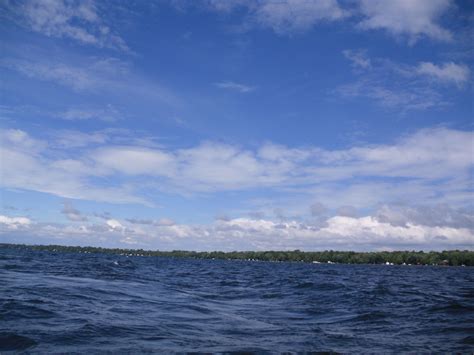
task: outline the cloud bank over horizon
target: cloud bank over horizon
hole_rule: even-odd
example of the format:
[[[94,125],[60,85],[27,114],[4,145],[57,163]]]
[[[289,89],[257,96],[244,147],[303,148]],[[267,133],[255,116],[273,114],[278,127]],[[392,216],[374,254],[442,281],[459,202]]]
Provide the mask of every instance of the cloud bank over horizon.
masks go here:
[[[416,218],[409,213],[413,208],[386,205],[375,211],[374,216],[354,217],[335,215],[324,220],[312,221],[277,221],[250,218],[218,219],[208,225],[194,225],[178,224],[170,220],[120,220],[112,218],[105,219],[97,218],[92,223],[58,224],[38,223],[26,217],[14,217],[0,216],[0,232],[8,242],[31,244],[59,244],[89,246],[102,246],[143,249],[212,251],[257,250],[357,250],[431,250],[464,249],[470,248],[474,232],[474,213],[463,210],[453,210],[446,206],[437,206],[437,213],[445,217],[439,220],[428,222],[430,216],[423,213],[423,207],[417,208],[421,218]],[[77,222],[87,219],[72,219]]]
[[[8,143],[1,148],[3,171],[2,187],[50,193],[59,197],[118,203],[152,204],[141,192],[141,185],[147,186],[147,193],[152,189],[195,195],[263,189],[291,197],[304,196],[307,201],[320,199],[298,216],[285,216],[284,209],[290,206],[283,204],[269,214],[218,218],[210,224],[183,224],[164,217],[160,220],[91,215],[87,216],[74,207],[71,200],[64,200],[62,211],[69,223],[41,223],[26,217],[0,216],[1,233],[8,238],[25,242],[68,243],[166,249],[226,250],[327,249],[355,250],[468,248],[474,236],[474,217],[471,198],[473,159],[469,147],[474,140],[473,133],[440,128],[422,130],[399,139],[390,145],[356,146],[343,150],[328,151],[319,147],[292,148],[268,143],[252,151],[233,146],[206,142],[190,148],[174,149],[114,144],[111,136],[101,140],[85,140],[80,153],[74,143],[70,149],[54,141],[39,140],[20,130],[1,131],[2,141]],[[123,175],[128,183],[112,188],[100,181]],[[370,211],[361,217],[359,211]],[[427,203],[435,207],[420,206]]]

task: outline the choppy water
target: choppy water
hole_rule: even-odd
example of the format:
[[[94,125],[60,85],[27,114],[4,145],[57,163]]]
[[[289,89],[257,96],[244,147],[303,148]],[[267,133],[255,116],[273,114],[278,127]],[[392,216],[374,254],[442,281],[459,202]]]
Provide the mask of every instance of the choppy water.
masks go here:
[[[472,352],[474,348],[474,268],[356,265],[334,265],[128,257],[94,254],[68,254],[0,249],[0,351],[21,350],[34,353],[69,352],[127,352],[201,351],[208,352],[250,351],[266,352],[285,351],[383,352],[418,351],[451,351]]]

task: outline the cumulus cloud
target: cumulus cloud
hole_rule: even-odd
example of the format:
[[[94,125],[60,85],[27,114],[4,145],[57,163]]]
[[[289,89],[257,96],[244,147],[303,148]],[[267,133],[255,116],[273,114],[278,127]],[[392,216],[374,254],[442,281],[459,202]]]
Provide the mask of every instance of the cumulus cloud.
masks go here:
[[[371,243],[382,246],[409,246],[424,245],[437,246],[442,241],[448,245],[452,243],[462,245],[469,245],[472,241],[474,236],[473,231],[465,228],[437,227],[433,227],[408,223],[406,226],[397,226],[387,223],[383,223],[371,216],[358,218],[339,216],[330,218],[327,222],[328,226],[322,229],[323,232],[327,232],[339,238],[350,238],[352,243]]]
[[[128,52],[129,49],[124,40],[112,30],[109,26],[105,24],[97,6],[93,1],[39,0],[23,0],[25,1],[6,3],[9,5],[8,10],[16,17],[17,21],[34,31],[50,37],[71,39],[85,45],[91,45],[102,48],[108,48]]]
[[[106,221],[107,226],[111,229],[109,230],[123,230],[124,227],[122,225],[118,220],[114,219],[110,219]]]
[[[32,223],[30,219],[26,217],[10,217],[8,216],[0,215],[0,226],[2,226],[8,230],[15,230],[27,227],[28,226]]]
[[[360,28],[368,30],[382,29],[395,36],[406,36],[411,44],[424,37],[442,41],[449,41],[453,39],[453,34],[439,24],[439,19],[452,5],[452,1],[448,0],[401,0],[395,1],[373,0],[359,0],[360,10],[364,18],[359,24]]]
[[[404,225],[394,225],[369,215],[362,217],[333,216],[327,219],[324,224],[313,224],[291,220],[275,222],[270,220],[242,218],[220,219],[208,224],[195,225],[177,224],[132,223],[125,220],[109,219],[97,224],[66,225],[54,224],[27,223],[27,229],[16,229],[14,235],[16,242],[27,241],[26,237],[33,236],[36,243],[69,243],[78,241],[80,245],[96,245],[103,242],[110,246],[125,247],[130,244],[141,248],[169,250],[177,249],[200,250],[291,250],[295,249],[308,250],[334,249],[345,250],[376,250],[385,248],[438,250],[442,249],[465,248],[472,245],[474,235],[472,227],[429,226],[410,222]],[[12,235],[12,228],[2,228],[6,219],[11,226],[11,218],[3,216],[0,220],[0,235],[8,232]]]

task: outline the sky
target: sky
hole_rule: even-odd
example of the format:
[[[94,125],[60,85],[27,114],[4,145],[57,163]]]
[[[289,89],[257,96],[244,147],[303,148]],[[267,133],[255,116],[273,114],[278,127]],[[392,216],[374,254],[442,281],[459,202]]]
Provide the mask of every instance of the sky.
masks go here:
[[[225,0],[89,1],[61,0],[0,0],[0,243],[51,244],[173,250],[354,250],[361,251],[474,249],[474,118],[473,113],[474,3],[470,1],[436,0]]]

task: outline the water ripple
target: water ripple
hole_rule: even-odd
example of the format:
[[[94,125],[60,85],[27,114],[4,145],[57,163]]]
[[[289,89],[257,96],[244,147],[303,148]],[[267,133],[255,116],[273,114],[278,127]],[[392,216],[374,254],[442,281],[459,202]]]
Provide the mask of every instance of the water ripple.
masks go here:
[[[334,352],[468,352],[474,351],[474,303],[473,272],[471,268],[411,267],[386,267],[382,265],[320,265],[297,263],[278,263],[160,258],[147,258],[94,254],[64,254],[35,251],[0,249],[0,351],[26,351],[30,353],[58,353],[109,352],[113,353],[168,352],[305,352],[309,351]]]

